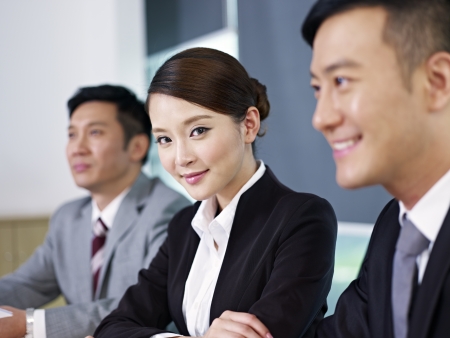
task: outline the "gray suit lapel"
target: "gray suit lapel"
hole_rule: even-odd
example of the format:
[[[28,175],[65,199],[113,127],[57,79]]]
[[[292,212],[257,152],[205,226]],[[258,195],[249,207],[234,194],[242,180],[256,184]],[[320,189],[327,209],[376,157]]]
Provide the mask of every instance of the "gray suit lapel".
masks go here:
[[[73,252],[76,257],[73,257],[73,263],[75,267],[74,271],[80,272],[76,283],[69,283],[77,286],[79,297],[84,301],[89,302],[92,300],[92,289],[93,291],[91,268],[91,259],[92,227],[91,219],[92,215],[92,206],[89,199],[89,202],[82,208],[80,210],[79,216],[76,218],[71,226],[72,232],[72,237],[70,243],[67,245],[77,245],[69,252]]]
[[[130,191],[123,200],[119,208],[113,223],[113,225],[107,237],[105,245],[104,263],[99,276],[99,285],[95,298],[96,300],[101,294],[104,286],[105,276],[107,274],[109,265],[114,255],[115,250],[118,244],[126,233],[129,232],[136,223],[141,210],[144,206],[150,189],[151,189],[152,183],[142,172],[133,185]]]

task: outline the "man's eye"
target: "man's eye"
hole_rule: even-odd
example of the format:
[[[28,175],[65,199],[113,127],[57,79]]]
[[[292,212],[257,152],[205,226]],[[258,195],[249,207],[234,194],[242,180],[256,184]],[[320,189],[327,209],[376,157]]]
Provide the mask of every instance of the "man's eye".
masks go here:
[[[68,133],[68,137],[69,139],[73,139],[75,137],[75,133],[71,132],[72,133]]]
[[[161,136],[156,139],[156,143],[161,144],[166,144],[172,141],[169,137]]]
[[[335,80],[335,84],[338,86],[340,86],[348,82],[348,79],[344,77],[336,77]]]
[[[198,136],[207,132],[210,129],[203,127],[200,127],[196,128],[192,131],[190,136]]]
[[[102,133],[101,130],[97,129],[94,129],[90,131],[90,135],[100,135]]]

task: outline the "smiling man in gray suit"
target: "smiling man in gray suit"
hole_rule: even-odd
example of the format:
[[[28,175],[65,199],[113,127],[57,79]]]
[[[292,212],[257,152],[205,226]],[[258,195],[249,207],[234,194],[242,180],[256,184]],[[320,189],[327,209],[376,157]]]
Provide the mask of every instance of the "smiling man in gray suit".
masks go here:
[[[137,282],[138,270],[148,266],[166,236],[167,224],[175,213],[190,203],[185,198],[167,187],[158,179],[148,179],[140,170],[146,160],[149,146],[151,125],[143,104],[128,89],[118,86],[102,85],[104,86],[82,88],[69,100],[70,122],[68,130],[67,158],[76,184],[89,191],[90,196],[70,202],[59,208],[51,218],[49,230],[44,243],[35,252],[29,260],[13,273],[0,279],[0,304],[14,313],[12,317],[0,319],[0,338],[24,337],[44,338],[69,337],[83,337],[91,333],[103,318],[114,309],[127,287]],[[34,310],[61,295],[66,299],[68,306],[45,310]]]

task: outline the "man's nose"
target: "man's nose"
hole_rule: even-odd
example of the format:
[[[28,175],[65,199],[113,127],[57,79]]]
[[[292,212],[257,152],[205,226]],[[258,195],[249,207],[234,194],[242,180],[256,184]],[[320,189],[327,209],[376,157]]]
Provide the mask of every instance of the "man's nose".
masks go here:
[[[70,140],[69,139],[69,143],[70,155],[86,155],[84,154],[88,153],[87,140],[85,136],[86,135],[80,135],[75,138],[76,139]]]
[[[334,128],[342,123],[343,117],[339,107],[337,103],[332,98],[330,94],[323,93],[317,101],[316,108],[312,120],[312,124],[315,129],[323,133]]]

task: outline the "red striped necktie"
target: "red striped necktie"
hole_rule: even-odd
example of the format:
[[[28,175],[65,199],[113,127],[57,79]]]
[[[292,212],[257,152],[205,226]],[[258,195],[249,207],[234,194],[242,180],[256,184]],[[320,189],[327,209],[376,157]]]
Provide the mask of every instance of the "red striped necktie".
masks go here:
[[[95,295],[97,289],[99,276],[104,259],[104,245],[106,240],[106,236],[108,229],[100,217],[95,223],[93,228],[94,236],[92,242],[91,270],[93,278],[93,295]]]

